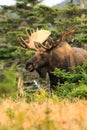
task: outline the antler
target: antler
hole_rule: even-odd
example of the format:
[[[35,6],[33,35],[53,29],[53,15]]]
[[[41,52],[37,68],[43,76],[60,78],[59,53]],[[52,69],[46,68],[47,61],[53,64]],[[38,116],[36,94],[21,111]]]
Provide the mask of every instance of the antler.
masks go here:
[[[42,48],[47,49],[44,47],[45,46],[41,44],[48,38],[51,33],[50,31],[41,29],[42,30],[38,30],[37,28],[37,30],[32,32],[30,36],[29,34],[26,29],[26,34],[28,38],[28,42],[26,42],[26,40],[22,37],[18,38],[19,44],[24,48],[26,48],[37,51],[38,49],[42,47]],[[38,46],[37,47],[37,45],[38,45]]]
[[[52,48],[57,46],[67,38],[76,30],[72,29],[68,31],[63,35],[62,34],[57,44],[55,44]]]
[[[45,42],[45,44],[42,43],[47,40],[47,39],[51,33],[50,31],[41,29],[42,30],[38,30],[38,28],[35,33],[35,31],[30,34],[32,35],[29,35],[26,29],[26,34],[28,38],[28,42],[25,42],[27,41],[23,39],[25,38],[21,37],[18,39],[20,44],[23,48],[26,48],[37,51],[37,50],[41,49],[47,51],[48,51],[56,47],[67,38],[75,31],[72,29],[68,31],[63,35],[62,34],[57,44],[55,44],[52,38],[50,38],[51,42],[47,43],[49,42]]]
[[[50,38],[51,42],[50,44],[48,43],[44,45],[44,49],[47,51],[48,51],[56,47],[67,38],[76,30],[72,29],[68,31],[63,35],[62,34],[57,44],[55,44],[52,38]],[[42,44],[38,43],[42,46],[43,48]]]

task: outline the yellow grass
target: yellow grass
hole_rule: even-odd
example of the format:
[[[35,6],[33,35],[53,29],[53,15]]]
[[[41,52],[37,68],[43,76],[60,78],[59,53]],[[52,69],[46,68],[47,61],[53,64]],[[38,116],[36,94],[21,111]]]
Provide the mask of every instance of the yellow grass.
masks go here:
[[[81,100],[79,100],[73,103],[71,103],[68,101],[62,101],[55,103],[51,100],[48,99],[47,103],[45,100],[43,103],[36,103],[38,102],[31,103],[27,103],[24,101],[18,101],[14,102],[10,100],[5,100],[1,103],[0,104],[0,130],[87,130],[87,101]]]

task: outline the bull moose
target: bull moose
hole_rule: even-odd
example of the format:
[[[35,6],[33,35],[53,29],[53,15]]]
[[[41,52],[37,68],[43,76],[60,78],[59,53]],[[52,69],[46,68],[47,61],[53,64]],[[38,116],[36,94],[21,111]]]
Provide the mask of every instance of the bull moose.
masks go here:
[[[33,32],[29,35],[28,31],[26,31],[26,34],[28,38],[28,42],[22,37],[19,38],[19,42],[22,47],[25,48],[27,48],[36,51],[36,54],[26,62],[26,71],[27,69],[30,73],[31,72],[35,70],[39,73],[40,77],[45,78],[47,73],[48,73],[50,81],[50,89],[54,89],[57,84],[58,80],[59,79],[55,76],[54,76],[52,72],[56,69],[55,68],[65,69],[67,73],[68,72],[72,72],[72,66],[75,66],[82,65],[85,60],[87,60],[87,51],[81,48],[73,47],[72,47],[64,40],[68,38],[69,34],[70,36],[74,31],[75,30],[70,30],[65,33],[65,34],[60,36],[59,40],[56,44],[52,39],[48,41],[47,39],[48,39],[51,34],[51,32],[47,30],[41,29],[37,29],[37,30]]]

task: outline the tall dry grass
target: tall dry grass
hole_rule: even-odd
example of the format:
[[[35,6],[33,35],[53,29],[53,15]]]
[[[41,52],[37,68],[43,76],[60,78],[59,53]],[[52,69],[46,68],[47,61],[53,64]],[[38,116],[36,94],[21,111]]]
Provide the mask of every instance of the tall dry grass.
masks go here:
[[[51,100],[45,101],[42,103],[35,102],[27,103],[23,100],[19,101],[15,101],[9,100],[6,99],[0,103],[0,130],[87,130],[87,101],[82,100],[78,100],[78,101],[72,103],[68,101],[65,101],[65,100],[55,103]]]

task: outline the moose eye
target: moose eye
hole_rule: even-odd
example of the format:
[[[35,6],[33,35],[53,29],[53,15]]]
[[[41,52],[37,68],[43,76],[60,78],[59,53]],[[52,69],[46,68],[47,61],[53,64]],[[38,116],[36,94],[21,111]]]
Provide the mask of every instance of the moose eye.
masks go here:
[[[42,59],[44,58],[44,54],[42,54],[40,55]]]

